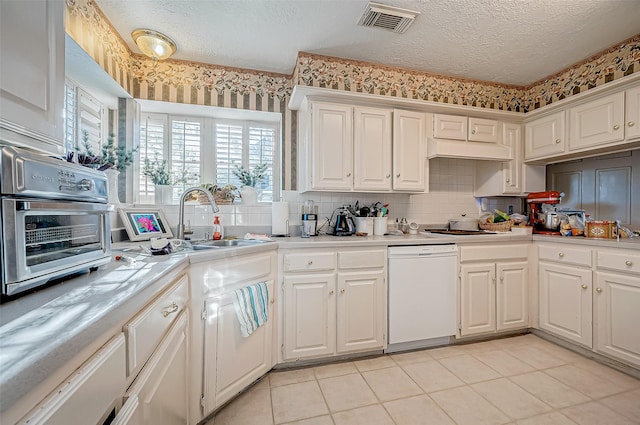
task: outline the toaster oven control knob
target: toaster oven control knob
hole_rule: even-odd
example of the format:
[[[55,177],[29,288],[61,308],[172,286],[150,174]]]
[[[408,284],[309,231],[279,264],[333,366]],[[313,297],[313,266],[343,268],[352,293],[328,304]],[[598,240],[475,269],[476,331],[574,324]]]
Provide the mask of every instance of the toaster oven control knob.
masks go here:
[[[82,190],[89,191],[93,190],[94,186],[94,184],[92,180],[88,179],[81,179],[77,184],[77,186],[78,190]]]

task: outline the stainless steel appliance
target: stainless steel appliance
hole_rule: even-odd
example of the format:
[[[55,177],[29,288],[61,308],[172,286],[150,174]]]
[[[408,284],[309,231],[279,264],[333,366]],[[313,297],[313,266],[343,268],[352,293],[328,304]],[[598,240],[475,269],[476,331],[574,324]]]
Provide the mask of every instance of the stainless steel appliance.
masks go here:
[[[356,233],[356,229],[355,222],[349,210],[350,207],[345,206],[338,208],[335,212],[335,223],[331,224],[331,229],[329,233],[335,236],[350,236]]]
[[[449,342],[449,338],[456,334],[456,304],[457,246],[452,244],[432,245],[389,247],[388,256],[389,273],[388,322],[388,346],[385,352],[392,352],[444,344]]]
[[[14,147],[0,146],[0,212],[1,222],[0,228],[2,268],[1,273],[1,293],[4,298],[44,285],[51,281],[70,274],[93,268],[110,261],[111,247],[109,212],[113,210],[113,206],[107,204],[107,180],[104,173],[58,159]]]

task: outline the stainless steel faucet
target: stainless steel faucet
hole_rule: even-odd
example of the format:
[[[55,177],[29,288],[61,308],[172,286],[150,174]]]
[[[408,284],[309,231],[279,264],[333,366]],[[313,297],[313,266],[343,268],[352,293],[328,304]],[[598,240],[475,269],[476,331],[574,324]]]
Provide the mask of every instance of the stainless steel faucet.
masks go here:
[[[208,198],[210,202],[212,208],[212,212],[216,213],[220,211],[219,207],[216,204],[214,198],[211,193],[207,190],[199,187],[191,187],[186,189],[183,193],[180,198],[179,205],[179,218],[177,239],[184,239],[184,205],[186,197],[188,194],[194,191],[199,191],[205,194]]]

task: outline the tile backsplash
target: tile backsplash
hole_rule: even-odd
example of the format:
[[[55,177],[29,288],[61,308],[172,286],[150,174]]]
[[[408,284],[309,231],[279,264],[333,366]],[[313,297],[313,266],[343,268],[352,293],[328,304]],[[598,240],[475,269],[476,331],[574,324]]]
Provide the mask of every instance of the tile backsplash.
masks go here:
[[[389,224],[394,223],[396,218],[406,218],[410,222],[429,225],[442,225],[448,223],[449,219],[463,215],[467,217],[479,217],[483,211],[492,211],[495,207],[507,212],[512,205],[515,212],[521,212],[523,207],[522,198],[513,197],[487,198],[485,202],[473,196],[475,161],[469,160],[438,158],[430,161],[430,192],[419,194],[387,193],[344,193],[283,191],[281,200],[289,202],[289,220],[292,234],[299,234],[300,218],[304,201],[313,200],[318,209],[318,223],[319,227],[329,219],[335,209],[343,205],[355,205],[356,201],[363,205],[371,205],[377,202],[389,205]],[[259,203],[251,205],[240,204],[220,205],[219,215],[228,235],[243,235],[246,231],[270,233],[271,223],[271,203]],[[198,232],[208,231],[213,222],[213,216],[210,205],[203,206],[195,204],[185,204],[185,224]],[[164,205],[162,208],[172,228],[176,230],[179,217],[179,205]],[[118,223],[113,223],[113,228],[119,228]]]

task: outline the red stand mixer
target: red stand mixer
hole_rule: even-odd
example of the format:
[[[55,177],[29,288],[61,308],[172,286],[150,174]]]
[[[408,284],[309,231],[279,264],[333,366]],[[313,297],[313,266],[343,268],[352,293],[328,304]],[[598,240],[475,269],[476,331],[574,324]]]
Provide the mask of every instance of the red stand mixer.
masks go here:
[[[560,203],[561,199],[564,194],[556,191],[547,191],[545,192],[536,192],[530,193],[527,197],[527,202],[529,206],[529,223],[533,228],[533,233],[553,235],[560,235],[559,229],[560,227],[560,217],[558,213],[554,211],[543,211],[542,204],[555,205]]]

